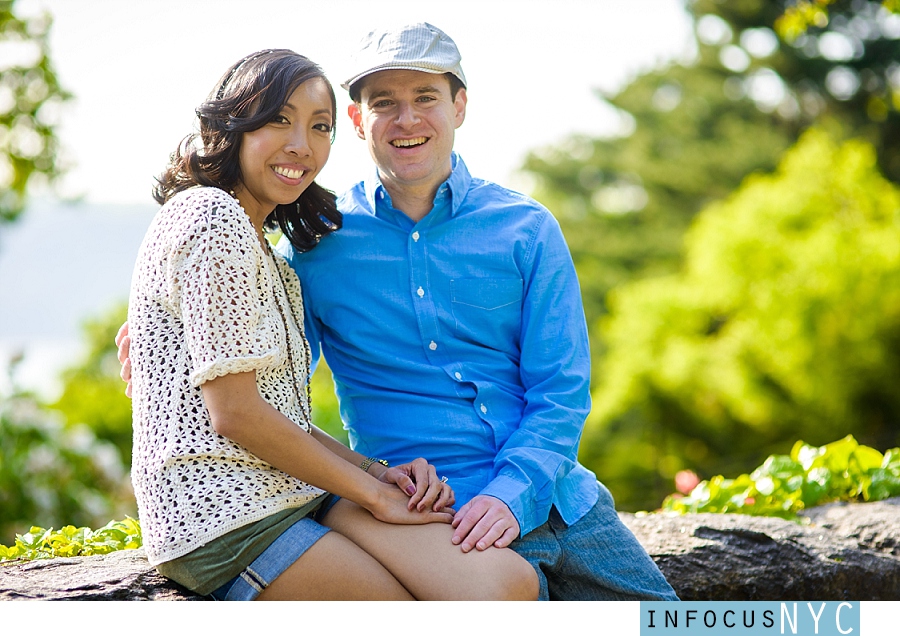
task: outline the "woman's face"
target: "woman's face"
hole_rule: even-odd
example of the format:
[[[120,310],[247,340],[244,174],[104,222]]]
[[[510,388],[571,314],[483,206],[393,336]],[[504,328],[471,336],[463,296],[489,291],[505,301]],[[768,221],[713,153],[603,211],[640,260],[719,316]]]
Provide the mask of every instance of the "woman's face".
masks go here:
[[[324,78],[314,78],[300,85],[273,119],[261,128],[243,134],[239,156],[242,179],[235,192],[245,210],[259,224],[273,211],[276,205],[293,203],[313,181],[328,160],[331,147],[331,132],[334,124],[330,94]]]

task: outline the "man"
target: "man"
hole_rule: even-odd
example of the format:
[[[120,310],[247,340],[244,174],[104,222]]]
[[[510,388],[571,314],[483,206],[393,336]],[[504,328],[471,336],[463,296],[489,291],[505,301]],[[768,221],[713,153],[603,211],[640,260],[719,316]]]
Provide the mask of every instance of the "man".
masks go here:
[[[425,456],[449,479],[461,507],[455,516],[453,541],[465,551],[510,546],[531,562],[541,582],[541,599],[675,600],[675,594],[644,550],[617,517],[610,494],[577,459],[577,450],[589,404],[589,347],[578,282],[568,249],[553,215],[532,199],[470,176],[462,159],[453,152],[454,132],[464,122],[467,104],[466,82],[456,44],[438,28],[422,23],[368,34],[355,58],[354,74],[343,84],[354,101],[348,109],[357,135],[365,141],[378,170],[338,199],[345,223],[340,231],[324,237],[315,249],[299,254],[284,240],[279,246],[303,283],[307,334],[315,359],[321,349],[334,375],[343,419],[357,452],[394,462]]]

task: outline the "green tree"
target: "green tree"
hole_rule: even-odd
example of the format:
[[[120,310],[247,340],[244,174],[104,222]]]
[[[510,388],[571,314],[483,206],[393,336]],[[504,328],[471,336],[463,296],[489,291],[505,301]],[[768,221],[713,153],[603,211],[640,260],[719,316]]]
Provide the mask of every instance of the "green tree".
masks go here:
[[[889,448],[900,443],[900,248],[900,191],[879,174],[872,146],[859,140],[838,145],[822,132],[812,130],[784,158],[774,176],[753,176],[730,198],[705,208],[687,237],[686,263],[678,274],[630,283],[611,293],[611,313],[603,322],[603,336],[610,349],[600,366],[599,382],[582,449],[582,460],[599,471],[624,508],[655,508],[670,489],[671,478],[679,468],[691,468],[704,475],[748,472],[763,457],[789,446],[799,437],[817,446],[849,434],[875,448]]]
[[[700,28],[706,21],[712,31],[723,30],[732,38],[722,37],[711,49],[723,63],[738,71],[742,68],[741,56],[750,57],[760,34],[776,30],[784,37],[778,50],[766,62],[772,87],[781,97],[777,107],[786,113],[801,112],[814,119],[829,117],[839,121],[849,136],[867,139],[876,149],[881,171],[890,180],[900,183],[900,14],[900,4],[893,0],[874,2],[863,0],[827,0],[797,1],[743,0],[739,2],[723,2],[719,0],[693,0],[690,5]],[[748,79],[760,73],[751,65],[741,73]],[[754,91],[753,84],[747,84],[747,90]]]
[[[60,175],[61,169],[58,159],[59,143],[56,134],[56,124],[61,105],[70,95],[59,85],[49,53],[48,38],[51,21],[48,14],[23,20],[14,14],[14,0],[0,0],[0,121],[0,224],[13,220],[23,211],[28,184],[42,179],[52,181]]]

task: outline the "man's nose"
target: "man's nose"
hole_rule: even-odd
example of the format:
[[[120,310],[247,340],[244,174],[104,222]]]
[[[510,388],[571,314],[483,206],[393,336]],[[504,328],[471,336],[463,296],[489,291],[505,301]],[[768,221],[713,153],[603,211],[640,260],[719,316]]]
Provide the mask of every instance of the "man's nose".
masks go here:
[[[396,120],[397,123],[402,126],[408,126],[417,123],[419,120],[418,114],[413,104],[405,103],[400,103],[398,106],[398,110]]]

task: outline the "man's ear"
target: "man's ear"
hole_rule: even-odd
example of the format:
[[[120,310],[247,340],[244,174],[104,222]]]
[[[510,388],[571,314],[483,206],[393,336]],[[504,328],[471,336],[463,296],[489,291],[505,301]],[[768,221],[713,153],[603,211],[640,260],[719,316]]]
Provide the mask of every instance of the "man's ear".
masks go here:
[[[359,109],[359,104],[353,103],[348,106],[348,114],[359,138],[365,140],[365,135],[364,130],[361,124],[361,113]]]
[[[454,107],[456,111],[455,122],[455,127],[459,128],[464,121],[466,112],[467,98],[466,88],[460,88],[458,91],[454,100]]]

